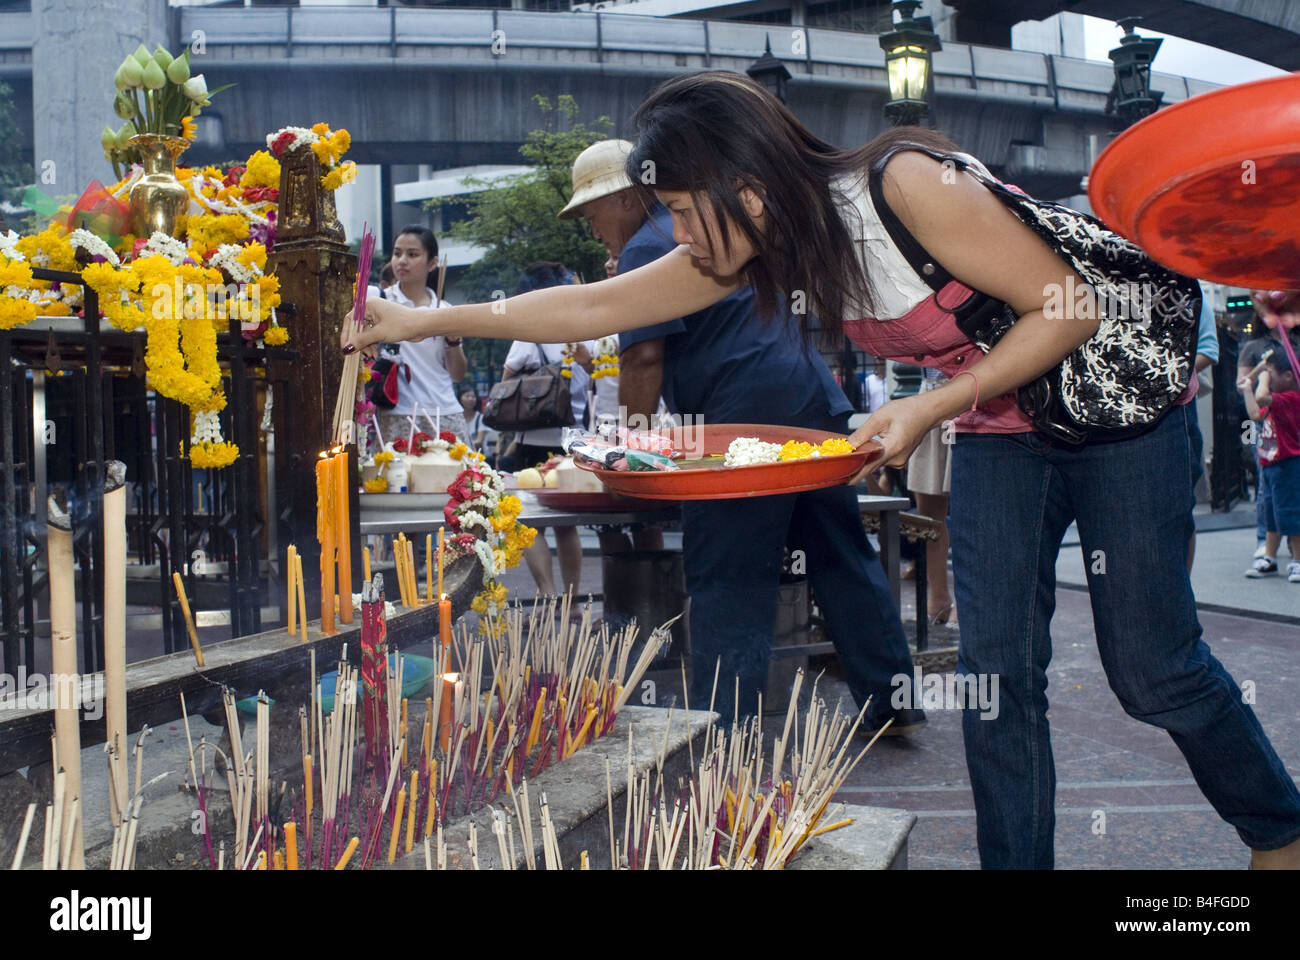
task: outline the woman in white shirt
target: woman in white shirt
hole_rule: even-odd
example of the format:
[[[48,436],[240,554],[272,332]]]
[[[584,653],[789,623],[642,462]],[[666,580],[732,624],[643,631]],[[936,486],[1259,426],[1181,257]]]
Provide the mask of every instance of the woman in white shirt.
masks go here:
[[[538,344],[522,341],[512,342],[504,365],[503,380],[508,380],[523,373],[535,371],[546,365],[562,363],[573,375],[569,378],[574,424],[579,427],[583,426],[595,343],[591,340],[575,343],[554,343]],[[510,450],[508,463],[503,457],[503,468],[515,471],[538,465],[554,454],[561,454],[561,427],[523,431]],[[582,550],[578,529],[573,526],[552,528],[560,561],[560,572],[565,591],[577,592],[581,572]],[[517,293],[578,282],[576,276],[560,263],[540,262],[528,265],[519,283]],[[524,551],[524,557],[541,593],[548,596],[556,593],[549,546],[540,530],[533,546]]]
[[[410,417],[420,408],[415,430],[433,433],[433,422],[466,440],[467,428],[454,384],[466,376],[467,361],[459,338],[436,336],[417,341],[383,344],[379,355],[399,361],[397,404],[390,410],[380,410],[378,416],[384,438],[389,441],[410,435]],[[397,283],[383,290],[382,297],[408,307],[428,307],[434,304],[436,293],[427,283],[438,265],[438,243],[432,231],[422,225],[412,224],[403,228],[395,238],[390,263]],[[381,297],[379,289],[371,286],[368,296]],[[451,306],[445,301],[437,301],[438,308]]]

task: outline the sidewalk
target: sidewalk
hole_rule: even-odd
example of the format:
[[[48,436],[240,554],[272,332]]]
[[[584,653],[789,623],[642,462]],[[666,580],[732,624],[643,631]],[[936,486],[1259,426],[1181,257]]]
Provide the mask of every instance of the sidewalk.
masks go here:
[[[1229,514],[1213,514],[1199,507],[1196,518],[1198,532],[1196,554],[1192,572],[1192,585],[1200,609],[1287,620],[1300,629],[1300,585],[1286,582],[1286,564],[1291,559],[1284,542],[1278,554],[1280,575],[1260,580],[1247,579],[1243,573],[1250,567],[1256,547],[1253,503],[1239,505]],[[1086,589],[1086,567],[1075,530],[1072,526],[1066,535],[1057,566],[1058,584]]]

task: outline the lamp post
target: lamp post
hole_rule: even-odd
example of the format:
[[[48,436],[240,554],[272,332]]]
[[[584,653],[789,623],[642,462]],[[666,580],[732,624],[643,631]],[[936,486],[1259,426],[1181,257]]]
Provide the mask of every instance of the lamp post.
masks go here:
[[[784,64],[772,55],[769,36],[766,41],[764,54],[746,70],[747,75],[760,84],[784,104],[786,98],[786,86],[792,75]]]
[[[1121,19],[1116,23],[1125,31],[1119,46],[1109,51],[1108,56],[1112,60],[1115,79],[1107,101],[1105,112],[1119,118],[1127,126],[1155,112],[1161,105],[1163,91],[1150,91],[1150,72],[1152,62],[1162,43],[1162,39],[1143,37],[1134,33],[1134,27],[1143,18],[1134,16]]]
[[[943,48],[934,30],[931,18],[912,16],[920,4],[919,0],[897,0],[892,5],[891,18],[896,11],[900,18],[892,25],[896,28],[878,39],[885,53],[886,69],[890,95],[884,109],[887,117],[894,125],[916,124],[927,115],[932,81],[932,53]]]

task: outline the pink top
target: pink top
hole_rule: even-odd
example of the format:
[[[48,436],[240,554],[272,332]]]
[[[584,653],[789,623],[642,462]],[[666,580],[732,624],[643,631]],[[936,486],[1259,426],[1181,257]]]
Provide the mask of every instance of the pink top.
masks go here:
[[[936,293],[921,280],[894,243],[881,222],[863,178],[845,186],[856,212],[858,254],[865,270],[876,282],[880,309],[896,314],[896,319],[857,318],[844,321],[844,333],[867,353],[896,361],[938,369],[949,379],[968,369],[978,376],[975,366],[986,356],[957,326],[953,314],[939,306],[940,302],[954,308],[964,302],[974,290],[954,279]],[[1015,390],[997,397],[980,393],[978,409],[961,414],[954,421],[954,429],[960,433],[1011,434],[1034,431],[1031,419],[1018,408]],[[1179,403],[1187,403],[1196,396],[1199,380],[1193,375]],[[1006,185],[1012,190],[1023,192],[1013,185]]]
[[[957,327],[953,314],[940,308],[939,303],[958,305],[972,293],[971,288],[953,280],[938,293],[928,296],[900,318],[892,320],[858,319],[845,322],[843,331],[857,345],[870,354],[901,362],[939,369],[950,379],[967,369],[979,375],[974,368],[986,355]],[[994,397],[981,394],[978,409],[961,414],[953,423],[957,432],[1004,434],[1031,432],[1034,428],[1031,421],[1018,407],[1015,392]]]

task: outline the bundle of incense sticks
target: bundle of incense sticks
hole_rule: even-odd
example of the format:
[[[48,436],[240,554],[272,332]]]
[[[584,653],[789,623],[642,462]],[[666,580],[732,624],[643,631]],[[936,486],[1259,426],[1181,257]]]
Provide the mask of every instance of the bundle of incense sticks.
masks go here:
[[[347,444],[355,441],[355,408],[361,359],[361,352],[355,352],[345,357],[335,408],[331,435],[335,444]],[[364,224],[358,259],[358,268],[353,313],[353,322],[358,330],[364,325],[365,309],[369,277],[375,244],[375,236]]]
[[[388,656],[382,575],[377,574],[362,585],[361,676],[363,695],[363,721],[366,745],[365,765],[368,770],[376,764],[384,762],[387,755],[387,745],[393,740],[389,727],[388,706],[391,701],[386,680]]]
[[[672,789],[664,783],[663,770],[672,722],[672,710],[652,768],[640,774],[635,771],[632,734],[629,730],[625,807],[621,835],[615,822],[612,774],[606,759],[606,783],[611,869],[783,869],[810,838],[852,824],[851,818],[828,822],[833,796],[879,735],[854,755],[850,748],[866,707],[855,718],[837,708],[830,713],[814,691],[801,726],[795,718],[803,674],[798,672],[783,732],[773,749],[771,767],[766,769],[761,723],[756,717],[744,725],[733,721],[730,738],[710,721],[705,733],[705,750],[692,776]],[[544,794],[541,798],[539,827],[535,833],[527,778],[517,788],[509,784],[510,807],[493,815],[500,867],[516,869],[515,823],[522,843],[522,861],[526,869],[564,869],[556,827]],[[467,847],[475,870],[482,867],[473,830]],[[440,836],[437,869],[446,869],[446,852]],[[586,850],[579,855],[579,870],[590,866]],[[434,868],[426,841],[426,869]]]
[[[745,724],[733,722],[730,739],[711,723],[705,733],[705,746],[693,778],[671,790],[664,784],[662,749],[655,769],[638,775],[632,770],[630,737],[626,810],[621,841],[616,842],[611,809],[612,866],[646,870],[656,863],[660,869],[783,869],[811,836],[846,825],[847,821],[824,823],[832,798],[880,734],[855,753],[851,748],[867,705],[854,717],[837,707],[831,713],[817,696],[816,683],[802,724],[803,738],[795,716],[804,673],[797,672],[782,735],[773,746],[770,766],[766,767],[761,721],[755,717]]]
[[[224,694],[233,756],[226,762],[234,822],[234,864],[237,869],[255,868],[259,858],[274,870],[281,840],[288,845],[287,821],[294,824],[294,860],[305,868],[367,867],[377,858],[413,850],[417,839],[433,838],[447,819],[496,801],[502,793],[609,732],[623,706],[669,638],[667,625],[653,632],[633,662],[638,632],[634,624],[612,635],[607,626],[593,631],[590,604],[577,625],[570,619],[570,598],[538,604],[529,614],[514,606],[486,635],[472,635],[464,625],[452,644],[451,663],[457,673],[434,685],[422,718],[402,696],[404,658],[390,671],[384,649],[383,582],[378,575],[362,588],[362,669],[348,664],[346,645],[339,667],[334,709],[326,715],[312,660],[312,705],[298,714],[302,748],[302,783],[288,796],[292,816],[277,817],[268,796],[269,760],[260,730],[270,731],[259,702],[259,744],[244,755],[231,691]],[[202,758],[192,762],[191,776],[206,803],[207,774]],[[203,840],[210,862],[225,863],[221,844],[208,832]],[[444,714],[451,730],[445,747],[433,733]],[[532,826],[526,828],[525,847],[531,850]],[[362,694],[359,712],[355,692],[360,678]],[[445,847],[438,845],[438,862],[445,862]],[[214,825],[204,814],[205,832]]]

